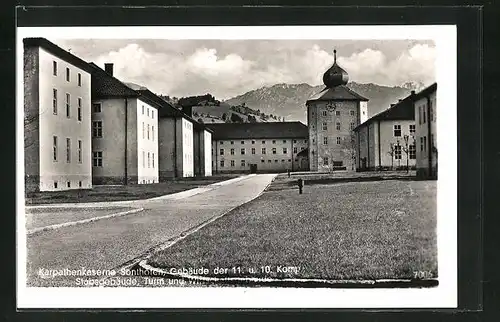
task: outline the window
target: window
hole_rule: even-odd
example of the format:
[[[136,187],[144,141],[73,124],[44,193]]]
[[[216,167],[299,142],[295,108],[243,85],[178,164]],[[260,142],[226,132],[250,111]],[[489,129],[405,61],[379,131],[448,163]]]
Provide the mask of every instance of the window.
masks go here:
[[[244,141],[241,141],[241,144],[244,144]]]
[[[296,146],[295,148],[294,146],[293,151],[294,154],[298,152],[298,148]]]
[[[71,183],[69,180],[67,183],[67,187],[70,188],[71,187]]]
[[[57,62],[55,61],[53,61],[53,75],[56,76],[57,76]]]
[[[245,160],[241,160],[241,167],[245,167],[246,165]]]
[[[286,143],[288,141],[284,140],[283,139],[283,143]]]
[[[149,141],[150,138],[150,134],[149,136],[150,132],[150,126],[148,123],[147,128],[147,138]]]
[[[283,159],[280,161],[283,163],[286,161]]]
[[[410,145],[409,146],[409,158],[413,160],[414,159],[416,159],[416,148],[414,144]]]
[[[401,125],[396,124],[395,126],[394,124],[394,137],[401,137]]]
[[[275,159],[275,161],[274,159],[275,163],[278,163],[278,160]]]
[[[336,140],[337,145],[340,145],[341,143],[341,137],[337,137]]]
[[[272,161],[273,160],[268,160],[268,163],[271,163]]]
[[[70,118],[70,102],[71,98],[69,93],[66,93],[66,114],[67,118]]]
[[[364,110],[362,114],[365,115],[365,111]]]
[[[82,181],[79,181],[79,186],[81,189],[82,185]]]
[[[262,154],[266,154],[266,148],[262,148]]]
[[[148,152],[147,155],[147,165],[149,169],[150,167],[150,152]]]
[[[70,79],[70,69],[68,68],[66,68],[66,81],[68,81],[69,83]]]
[[[424,147],[424,151],[427,151],[427,140],[426,136],[424,136],[423,141]]]
[[[78,121],[82,121],[82,115],[81,111],[82,107],[82,98],[79,97],[78,99],[78,103],[77,116]]]
[[[327,111],[325,110],[326,111],[322,111],[322,116],[325,116],[326,118],[327,114]]]
[[[154,141],[154,137],[155,131],[154,130],[154,126],[152,126],[151,134],[152,136],[152,141]]]
[[[231,167],[234,167],[235,166],[235,162],[236,161],[232,160],[230,162]]]
[[[265,141],[262,141],[262,144],[265,144]]]
[[[78,163],[82,163],[82,141],[80,140],[78,140]]]
[[[409,127],[409,133],[412,135],[414,135],[416,127],[415,124],[410,124]]]
[[[277,152],[276,153],[276,148],[272,148],[272,154],[276,154]]]
[[[54,188],[57,189],[58,187],[58,182],[56,181],[54,181]]]
[[[93,166],[96,167],[102,167],[103,161],[103,155],[102,151],[97,151],[93,152]]]
[[[351,109],[350,114],[351,116],[355,116],[355,111],[352,111]]]
[[[224,167],[224,160],[221,160],[220,163],[220,167]]]
[[[102,136],[102,121],[93,121],[92,123],[93,133],[93,137],[97,138],[101,138]]]
[[[336,167],[340,167],[343,166],[343,161],[332,161],[332,165]]]
[[[266,161],[262,159],[261,158],[261,163],[264,163]]]
[[[419,124],[422,124],[422,107],[420,106],[418,106],[418,112],[419,112],[418,114]]]
[[[423,141],[424,143],[424,138],[422,137],[420,137],[420,149],[422,153],[424,150],[424,145]]]
[[[341,128],[341,123],[340,122],[336,122],[336,130],[340,130]]]
[[[57,99],[57,89],[53,89],[53,114],[57,115],[58,114]]]
[[[222,145],[223,145],[223,141],[220,141],[219,144]]]
[[[287,148],[283,148],[283,154],[287,154]]]
[[[245,148],[241,148],[241,155],[245,155]]]
[[[434,148],[435,147],[434,140],[434,134],[431,134],[431,148]]]
[[[422,107],[422,114],[423,118],[422,123],[425,124],[426,122],[426,107],[424,104]]]
[[[230,153],[232,155],[234,155],[234,148],[231,148]]]
[[[322,125],[322,129],[326,131],[327,129],[327,122],[323,122]]]
[[[294,145],[296,142],[297,144],[297,140],[293,140]]]
[[[252,140],[252,144],[255,144],[255,140]]]
[[[147,115],[149,118],[149,108],[147,108]]]
[[[350,124],[350,130],[353,130],[355,128],[355,124],[356,123],[352,122]]]
[[[401,150],[401,146],[399,145],[395,145],[394,148],[394,155],[396,160],[401,160],[401,154],[402,156]]]
[[[223,155],[224,155],[224,149],[220,149],[220,153],[218,154]]]
[[[101,103],[93,103],[92,106],[93,112],[96,113],[101,113],[102,108]]]
[[[328,139],[329,138],[325,137],[323,139],[323,144],[326,145],[328,144]]]
[[[307,140],[304,140],[304,143],[307,143]]]
[[[252,148],[251,151],[252,154],[256,154],[256,149],[254,148]]]
[[[57,136],[53,136],[53,161],[56,162],[58,161],[58,138]]]
[[[142,115],[144,115],[144,111],[145,111],[144,105],[142,105]]]
[[[71,162],[71,140],[70,138],[66,138],[66,162],[69,163]]]
[[[81,73],[78,73],[77,80],[78,86],[82,87],[81,86],[82,84],[82,80]]]
[[[230,144],[234,144],[234,141],[230,141]]]
[[[151,118],[154,119],[154,110],[152,110],[151,113]]]
[[[145,151],[142,151],[142,165],[144,169],[145,167]]]
[[[329,164],[329,160],[328,157],[324,157],[323,160],[323,165],[326,166]]]
[[[276,140],[272,140],[272,144],[276,144]]]
[[[143,121],[142,123],[142,134],[143,140],[145,137],[145,125]]]
[[[338,116],[340,116],[340,111],[336,110],[338,111],[335,111],[335,115]]]

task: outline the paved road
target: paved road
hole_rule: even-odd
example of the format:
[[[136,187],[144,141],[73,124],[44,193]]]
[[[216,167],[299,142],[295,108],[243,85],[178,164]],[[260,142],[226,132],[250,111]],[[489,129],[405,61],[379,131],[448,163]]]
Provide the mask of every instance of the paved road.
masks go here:
[[[75,277],[40,278],[40,270],[82,269],[112,269],[144,253],[151,248],[174,237],[178,236],[183,232],[231,209],[253,199],[260,194],[276,175],[264,174],[247,177],[242,180],[223,185],[214,185],[212,189],[183,199],[177,199],[161,198],[154,200],[134,202],[134,206],[143,207],[144,211],[132,215],[102,220],[90,223],[48,231],[27,237],[27,284],[31,286],[75,286]]]

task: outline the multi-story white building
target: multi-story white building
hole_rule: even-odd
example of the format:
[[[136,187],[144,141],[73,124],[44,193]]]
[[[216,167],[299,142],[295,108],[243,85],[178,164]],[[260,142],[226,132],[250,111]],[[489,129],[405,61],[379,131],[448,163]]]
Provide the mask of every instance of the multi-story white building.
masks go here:
[[[436,124],[436,107],[437,83],[434,83],[416,94],[414,98],[414,108],[416,128],[416,160],[417,176],[422,177],[437,178],[438,166],[438,158]]]
[[[348,79],[348,73],[336,64],[336,51],[334,51],[335,58],[334,65],[323,74],[323,81],[326,87],[319,93],[310,98],[306,103],[309,134],[309,158],[311,171],[329,171],[337,169],[355,170],[356,161],[354,128],[368,119],[367,104],[367,99],[353,91],[346,86]]]
[[[298,154],[308,148],[308,135],[307,126],[299,122],[272,122],[268,123],[230,123],[206,124],[213,132],[212,155],[213,173],[262,172],[309,171],[308,158],[299,158]]]
[[[51,191],[73,189],[87,189],[92,187],[91,172],[91,117],[90,113],[91,99],[91,83],[90,68],[87,63],[82,60],[43,38],[27,38],[23,40],[24,58],[24,83],[25,149],[25,182],[27,191]]]
[[[193,141],[194,149],[194,172],[195,176],[212,176],[212,155],[211,151],[212,147],[212,131],[202,124],[198,123],[194,123],[194,137]]]
[[[124,84],[113,76],[113,64],[105,64],[105,71],[94,64],[89,64],[92,68],[92,152],[93,178],[94,184],[146,184],[159,182],[159,140],[158,133],[159,105],[141,93],[143,88]]]
[[[391,104],[390,108],[372,117],[354,129],[356,140],[356,171],[388,169],[414,168],[416,163],[415,127],[413,100],[414,91],[412,94],[395,104]]]

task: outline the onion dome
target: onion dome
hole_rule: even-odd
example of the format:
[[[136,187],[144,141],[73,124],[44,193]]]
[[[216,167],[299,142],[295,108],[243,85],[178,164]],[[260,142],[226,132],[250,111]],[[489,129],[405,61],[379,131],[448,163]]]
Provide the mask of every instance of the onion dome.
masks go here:
[[[341,85],[345,85],[347,84],[349,79],[348,74],[344,69],[337,65],[336,58],[336,50],[334,50],[334,64],[324,73],[323,77],[323,81],[325,85],[329,88],[333,88],[338,86]]]

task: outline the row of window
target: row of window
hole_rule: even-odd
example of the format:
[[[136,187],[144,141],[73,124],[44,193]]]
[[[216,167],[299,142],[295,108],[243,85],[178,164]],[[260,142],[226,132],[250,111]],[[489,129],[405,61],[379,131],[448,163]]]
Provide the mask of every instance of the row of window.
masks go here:
[[[58,63],[55,61],[53,61],[53,76],[57,76],[58,74]],[[70,82],[71,80],[71,72],[69,67],[66,67],[66,73],[65,77],[67,82]],[[82,85],[82,78],[81,73],[77,73],[77,85],[81,87]]]
[[[403,159],[402,158],[402,146],[400,145],[396,145],[395,144],[393,153],[394,155],[394,159],[399,160]],[[413,160],[414,159],[416,159],[416,146],[413,144],[408,146],[408,150],[409,158]]]
[[[71,118],[71,95],[70,93],[66,93],[65,108],[66,112],[66,116],[67,118]],[[58,114],[58,90],[54,88],[53,89],[53,114],[56,115]],[[82,98],[78,96],[77,101],[77,119],[78,121],[82,121]]]
[[[52,159],[54,162],[58,162],[59,158],[58,156],[59,152],[59,141],[58,136],[53,136],[53,142]],[[66,138],[66,161],[67,163],[71,163],[71,138]],[[77,157],[78,163],[82,163],[82,148],[83,148],[81,140],[77,140]]]
[[[155,154],[151,152],[148,152],[142,151],[142,164],[143,168],[155,168]],[[103,152],[101,151],[93,151],[93,166],[96,167],[102,167],[103,165]]]
[[[395,124],[393,127],[394,137],[401,137],[402,133],[401,126],[400,124]],[[410,135],[414,135],[416,127],[415,128],[415,124],[410,124],[409,127],[409,131]]]
[[[322,112],[322,116],[328,116],[328,112],[327,110],[323,110]],[[335,113],[336,116],[340,116],[341,114],[339,110],[336,110]],[[355,111],[351,110],[352,111],[348,111],[350,112],[350,116],[355,116]],[[314,115],[314,112],[311,113]]]
[[[241,148],[240,150],[240,154],[243,155],[247,154],[246,153],[246,149],[245,148]],[[282,152],[283,154],[287,154],[288,152],[288,148],[282,148]],[[251,154],[255,155],[256,153],[256,148],[251,148]],[[220,149],[219,152],[220,155],[224,155],[225,154],[225,150],[224,149]],[[234,155],[235,153],[235,149],[233,148],[231,149],[230,150],[230,155]],[[266,154],[266,148],[262,148],[261,150],[261,154]],[[272,148],[272,154],[277,154],[277,150],[276,148]],[[298,148],[294,146],[293,153],[297,153],[298,152]],[[301,149],[301,151],[305,149],[303,146]]]
[[[151,109],[151,112],[148,106],[146,109],[144,105],[142,105],[142,115],[145,115],[145,109],[146,111],[146,115],[148,118],[151,114],[151,118],[154,119],[155,116],[154,109]]]
[[[54,181],[53,184],[53,186],[56,190],[58,187],[58,181]],[[71,181],[67,181],[66,184],[67,188],[71,188]],[[78,184],[78,185],[81,189],[82,185],[82,181],[79,181]]]
[[[322,125],[322,130],[326,131],[327,129],[328,131],[328,126],[327,122],[323,122]],[[354,122],[351,122],[349,126],[349,130],[352,130],[356,127]],[[341,122],[336,122],[336,130],[341,130]]]
[[[256,142],[257,141],[253,140],[252,139],[251,144],[255,144]],[[219,144],[222,145],[223,145],[224,141],[219,141]],[[245,141],[243,140],[239,142],[242,144],[245,144]],[[264,140],[261,141],[262,144],[266,144],[266,141]],[[272,144],[276,144],[276,140],[272,140]],[[287,143],[287,140],[282,140],[282,143]],[[293,140],[294,145],[296,142],[297,144],[297,140]],[[234,141],[230,141],[230,144],[234,144]],[[307,140],[304,140],[304,143],[307,143]]]
[[[425,124],[427,121],[427,116],[430,122],[431,121],[435,120],[435,114],[434,116],[435,110],[433,107],[433,102],[431,99],[429,102],[429,115],[427,115],[427,106],[425,103],[419,106],[418,107],[418,114],[419,124]]]
[[[339,167],[343,166],[343,161],[333,161],[331,162],[333,166],[339,166]],[[329,164],[329,158],[327,157],[323,157],[323,164],[324,166],[328,166]]]
[[[154,137],[155,131],[155,129],[153,125],[150,126],[148,123],[146,127],[144,122],[142,122],[142,138],[145,139],[154,141],[155,135]]]
[[[342,138],[340,137],[336,137],[336,144],[339,145],[341,144],[342,140]],[[323,137],[323,145],[328,145],[328,137],[324,136],[326,137]]]
[[[242,167],[246,167],[247,164],[245,159],[240,161],[240,166]],[[225,162],[224,160],[220,160],[220,167],[225,167]],[[235,160],[230,160],[230,167],[234,167],[235,165]],[[285,164],[286,160],[282,158],[281,162]],[[261,159],[261,163],[265,163],[265,159]],[[279,160],[275,159],[274,162],[278,164]],[[268,163],[272,163],[272,160],[268,159],[270,160],[267,160]],[[291,159],[288,159],[287,162],[292,162],[291,161]],[[298,161],[297,159],[294,161]]]

